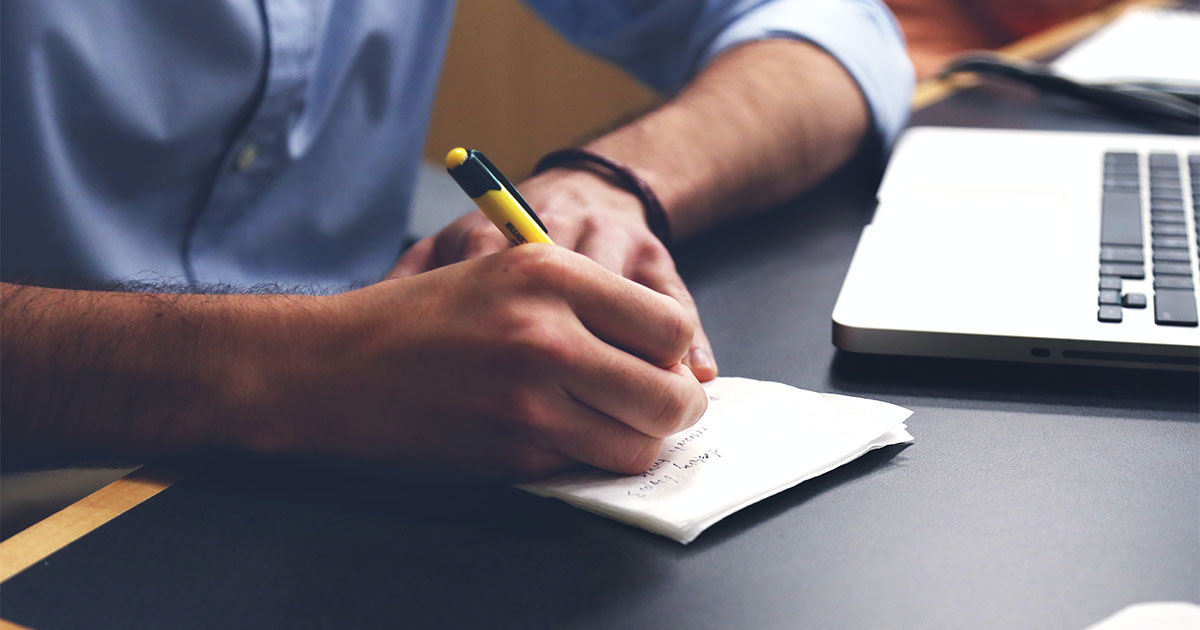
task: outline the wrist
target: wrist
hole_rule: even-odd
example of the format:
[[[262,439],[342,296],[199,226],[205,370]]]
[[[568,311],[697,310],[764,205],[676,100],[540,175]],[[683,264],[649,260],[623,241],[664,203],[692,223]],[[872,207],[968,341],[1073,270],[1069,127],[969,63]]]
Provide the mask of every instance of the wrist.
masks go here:
[[[635,222],[648,228],[641,203],[636,196],[612,181],[611,177],[595,170],[584,167],[579,168],[563,166],[549,169],[535,175],[521,184],[520,188],[527,197],[539,200],[535,211],[540,213],[544,210],[549,214],[561,211],[586,210],[603,214],[606,218],[618,217],[624,221]]]
[[[654,189],[633,169],[621,162],[600,153],[587,149],[570,148],[554,151],[544,156],[533,169],[536,173],[555,168],[570,168],[589,172],[605,181],[611,186],[625,191],[637,199],[642,209],[645,223],[648,228],[663,245],[669,246],[672,241],[670,227],[664,207]]]
[[[222,446],[268,454],[311,452],[314,440],[308,428],[322,381],[320,369],[329,363],[329,350],[334,344],[336,296],[273,295],[269,296],[244,296],[237,307],[223,359],[214,366],[214,378],[223,384],[221,402],[227,433],[217,438]]]

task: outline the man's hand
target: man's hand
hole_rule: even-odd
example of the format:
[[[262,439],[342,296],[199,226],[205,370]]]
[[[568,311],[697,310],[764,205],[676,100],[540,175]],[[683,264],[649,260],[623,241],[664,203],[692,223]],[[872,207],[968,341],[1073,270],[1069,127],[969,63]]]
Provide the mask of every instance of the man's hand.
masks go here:
[[[586,171],[553,169],[528,180],[518,187],[545,225],[556,244],[586,255],[608,270],[673,298],[683,306],[695,335],[683,360],[701,382],[716,377],[717,370],[710,344],[703,330],[695,303],[676,269],[670,253],[647,226],[640,201],[631,194],[608,183],[599,176]],[[410,276],[450,264],[498,252],[508,248],[508,242],[481,212],[472,212],[451,223],[438,234],[418,242],[402,257],[388,278]]]
[[[170,295],[92,292],[3,285],[3,448],[6,455],[141,458],[224,448],[263,453],[334,457],[429,471],[459,471],[510,478],[535,478],[580,462],[624,473],[643,473],[656,459],[663,438],[694,424],[708,405],[703,388],[682,361],[694,336],[690,316],[676,301],[608,271],[589,259],[560,247],[527,245],[407,278],[386,281],[335,296],[243,295]]]
[[[659,197],[674,237],[685,239],[717,224],[787,201],[831,173],[857,150],[869,127],[868,105],[850,74],[837,60],[818,46],[799,40],[771,39],[747,43],[724,52],[696,76],[678,96],[643,117],[587,144],[584,148],[619,161],[637,173]],[[519,185],[521,192],[548,228],[554,243],[589,256],[606,268],[677,300],[685,307],[696,332],[686,361],[701,382],[714,378],[718,370],[693,301],[664,246],[649,231],[639,199],[587,170],[552,169]],[[409,276],[504,249],[507,242],[481,213],[473,211],[437,234],[414,245],[401,259],[389,277]]]
[[[288,388],[297,406],[280,417],[299,419],[270,427],[251,441],[257,449],[315,453],[402,464],[427,470],[454,469],[506,477],[535,478],[579,462],[624,473],[643,473],[656,459],[663,438],[692,425],[706,409],[707,397],[692,373],[681,362],[694,335],[687,312],[670,298],[612,274],[586,258],[557,246],[526,245],[408,278],[387,281],[333,298],[328,318],[335,334],[321,337],[310,366],[299,368]]]

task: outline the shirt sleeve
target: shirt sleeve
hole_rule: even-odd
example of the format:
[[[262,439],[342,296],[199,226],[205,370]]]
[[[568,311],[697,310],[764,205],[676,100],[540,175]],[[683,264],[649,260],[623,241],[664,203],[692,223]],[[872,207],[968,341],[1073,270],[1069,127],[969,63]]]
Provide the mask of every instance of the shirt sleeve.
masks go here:
[[[654,89],[669,94],[678,91],[695,74],[723,52],[742,43],[771,38],[790,38],[807,41],[825,50],[843,65],[858,85],[870,109],[874,130],[883,146],[890,148],[908,118],[914,74],[898,24],[880,0],[530,0],[528,4],[550,25],[582,49],[617,64]]]

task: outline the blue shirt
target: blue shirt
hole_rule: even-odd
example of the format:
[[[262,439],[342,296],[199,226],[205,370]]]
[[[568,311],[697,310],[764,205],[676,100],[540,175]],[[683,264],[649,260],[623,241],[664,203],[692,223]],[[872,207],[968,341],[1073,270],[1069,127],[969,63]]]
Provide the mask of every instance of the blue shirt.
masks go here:
[[[2,18],[0,244],[0,275],[6,282],[41,281],[88,287],[118,281],[345,286],[373,283],[391,267],[403,244],[410,197],[453,13],[453,2],[438,0],[4,0]],[[907,114],[912,76],[897,25],[876,0],[593,0],[537,0],[528,3],[573,43],[619,64],[648,85],[670,94],[723,50],[746,41],[772,37],[804,38],[828,50],[850,71],[868,101],[876,132],[885,146],[894,139]]]

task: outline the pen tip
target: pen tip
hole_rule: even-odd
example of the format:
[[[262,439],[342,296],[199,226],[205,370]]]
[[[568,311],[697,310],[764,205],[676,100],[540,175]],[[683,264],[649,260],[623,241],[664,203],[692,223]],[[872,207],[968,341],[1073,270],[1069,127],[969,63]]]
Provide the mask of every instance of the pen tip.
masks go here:
[[[445,161],[447,170],[454,168],[465,162],[468,156],[468,152],[463,147],[457,147],[448,152]]]

